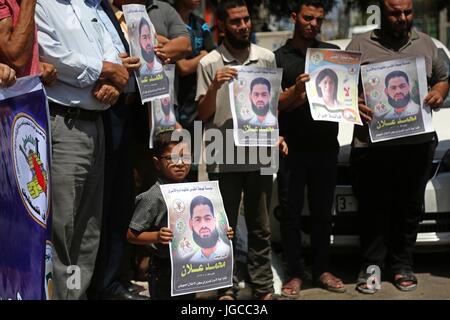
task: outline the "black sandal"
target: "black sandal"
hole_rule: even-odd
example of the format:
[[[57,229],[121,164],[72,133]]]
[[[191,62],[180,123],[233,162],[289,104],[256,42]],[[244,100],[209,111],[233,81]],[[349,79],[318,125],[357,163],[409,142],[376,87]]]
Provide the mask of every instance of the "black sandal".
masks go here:
[[[394,277],[393,282],[396,288],[400,290],[400,291],[407,292],[415,290],[417,287],[418,282],[417,278],[412,271],[401,271],[399,272],[394,274]],[[405,282],[412,282],[412,284],[407,286],[401,284]],[[396,279],[395,278],[396,275],[400,275],[400,277]]]

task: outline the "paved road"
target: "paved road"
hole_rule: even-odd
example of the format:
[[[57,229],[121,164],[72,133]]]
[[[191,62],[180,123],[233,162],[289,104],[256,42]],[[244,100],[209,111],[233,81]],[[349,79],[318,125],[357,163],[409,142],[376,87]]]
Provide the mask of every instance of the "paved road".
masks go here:
[[[385,300],[408,299],[431,299],[436,300],[445,299],[450,300],[450,251],[437,253],[419,253],[415,254],[415,271],[418,279],[419,285],[415,291],[404,293],[395,288],[393,284],[387,279],[382,278],[381,290],[377,293],[373,295],[367,295],[359,293],[355,289],[355,282],[357,273],[359,269],[358,260],[358,255],[354,253],[342,253],[333,255],[333,269],[336,275],[343,279],[344,283],[346,284],[347,292],[342,294],[332,293],[314,286],[310,279],[306,279],[301,295],[300,300],[374,300],[382,299]],[[279,293],[283,276],[281,270],[280,255],[277,254],[274,260],[273,269],[275,277],[275,284],[276,292]],[[247,285],[240,293],[239,299],[251,299],[251,290]],[[215,299],[217,295],[213,292],[197,294],[199,299]]]

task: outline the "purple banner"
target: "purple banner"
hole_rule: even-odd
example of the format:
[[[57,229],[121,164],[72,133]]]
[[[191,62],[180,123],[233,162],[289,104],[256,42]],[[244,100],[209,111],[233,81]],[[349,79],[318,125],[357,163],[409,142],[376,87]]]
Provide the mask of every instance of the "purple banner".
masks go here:
[[[47,99],[42,85],[38,77],[19,78],[14,86],[0,90],[0,300],[11,300],[50,299],[52,290],[51,277],[51,260],[52,254],[50,214],[51,193],[50,186],[50,137]]]

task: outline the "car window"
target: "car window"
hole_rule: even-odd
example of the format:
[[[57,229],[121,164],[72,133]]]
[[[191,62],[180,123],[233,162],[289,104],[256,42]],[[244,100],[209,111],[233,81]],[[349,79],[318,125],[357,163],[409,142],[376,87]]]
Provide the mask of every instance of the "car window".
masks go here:
[[[449,70],[449,75],[450,73],[450,59],[442,48],[438,48],[438,50],[439,58],[443,60],[446,64]],[[443,108],[450,108],[450,96],[449,94],[444,102],[442,109]],[[450,82],[450,77],[448,81]]]

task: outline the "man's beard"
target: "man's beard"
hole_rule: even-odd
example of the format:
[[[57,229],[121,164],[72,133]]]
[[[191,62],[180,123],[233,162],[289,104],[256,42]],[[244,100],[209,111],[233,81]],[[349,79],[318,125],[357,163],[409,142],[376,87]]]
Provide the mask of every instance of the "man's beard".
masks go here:
[[[387,31],[386,33],[395,37],[396,38],[406,38],[411,30],[412,28],[412,21],[408,22],[407,20],[406,23],[406,28],[402,31],[397,31],[393,25],[391,25],[391,24],[387,18],[383,18],[382,14],[381,21],[382,28],[386,30]]]
[[[164,114],[164,115],[168,116],[170,113],[170,104],[164,105],[163,103],[162,106],[162,110]]]
[[[226,38],[232,47],[238,49],[244,49],[250,46],[250,39],[245,40],[241,40],[234,36],[235,35],[226,28],[225,29],[225,34]]]
[[[252,109],[254,113],[258,116],[264,116],[268,113],[269,107],[269,103],[265,104],[264,107],[257,107],[252,101]]]
[[[217,229],[214,229],[208,237],[204,237],[202,238],[197,232],[193,231],[193,239],[197,245],[201,247],[202,248],[211,248],[215,246],[218,240],[219,236]]]
[[[153,62],[155,57],[154,51],[152,50],[149,52],[148,52],[141,47],[141,53],[144,60],[149,63]]]
[[[410,99],[410,95],[408,92],[408,94],[404,96],[405,97],[397,100],[396,100],[388,96],[388,101],[390,105],[397,109],[398,108],[402,108],[406,106],[409,103]]]

